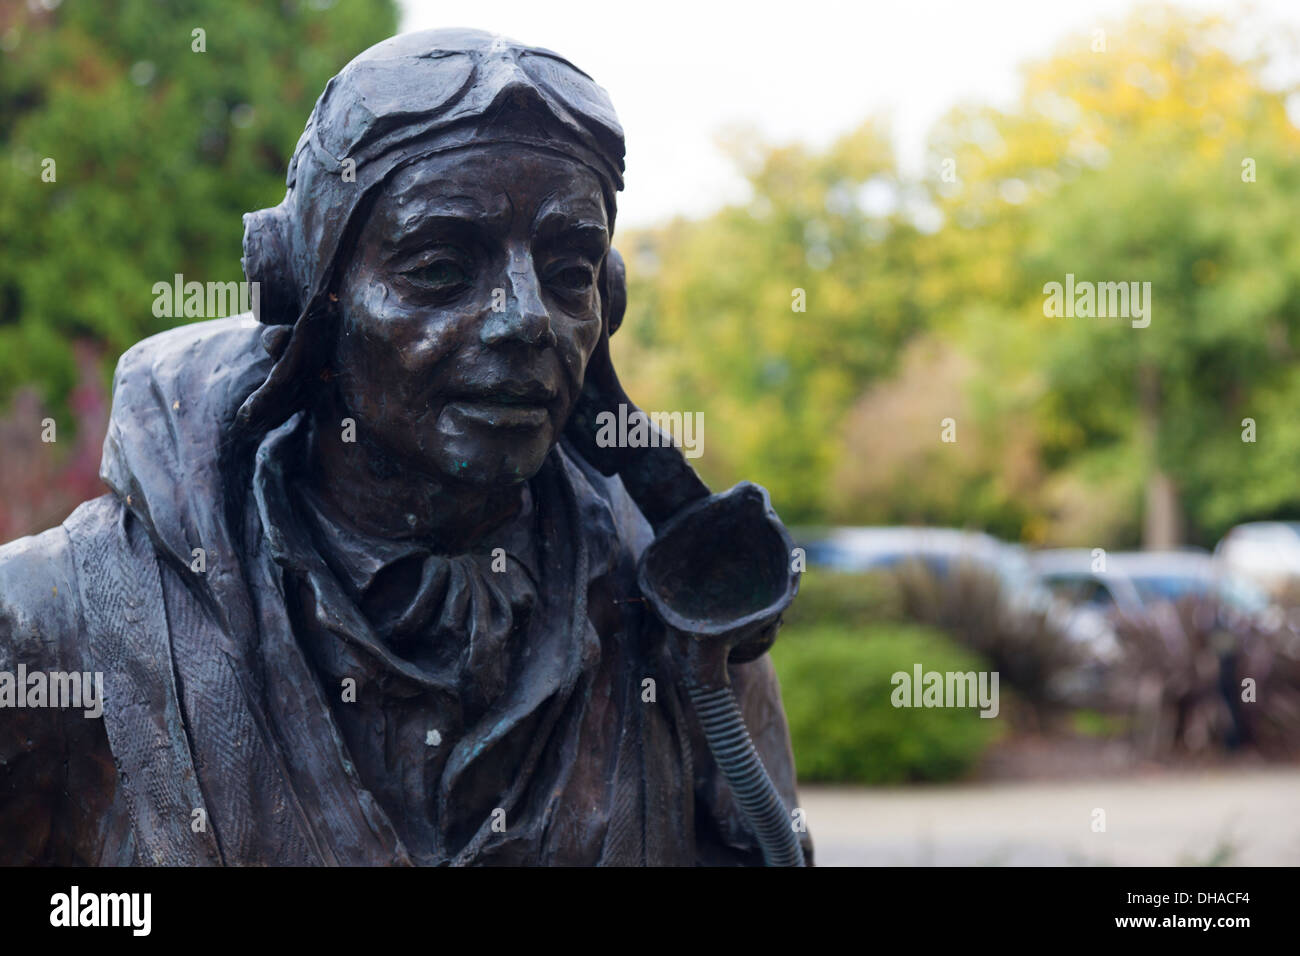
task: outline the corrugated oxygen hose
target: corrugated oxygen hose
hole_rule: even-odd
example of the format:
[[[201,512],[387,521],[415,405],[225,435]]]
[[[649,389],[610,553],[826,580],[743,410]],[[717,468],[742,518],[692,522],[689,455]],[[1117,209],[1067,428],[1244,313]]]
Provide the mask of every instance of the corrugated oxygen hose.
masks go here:
[[[691,685],[689,695],[714,758],[725,777],[739,806],[758,838],[766,866],[803,867],[805,863],[801,847],[786,809],[757,753],[731,689],[724,687],[706,690]]]

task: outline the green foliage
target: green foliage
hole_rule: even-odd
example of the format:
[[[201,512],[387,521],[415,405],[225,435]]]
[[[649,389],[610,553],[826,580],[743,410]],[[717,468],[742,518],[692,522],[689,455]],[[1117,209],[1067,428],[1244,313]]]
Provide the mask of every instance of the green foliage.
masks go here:
[[[71,342],[84,337],[106,346],[110,359],[142,337],[184,321],[153,316],[153,284],[179,273],[199,282],[240,280],[241,214],[278,202],[283,194],[286,165],[314,102],[328,78],[361,50],[396,31],[394,0],[239,2],[228,0],[120,0],[112,3],[65,2],[50,13],[35,4],[8,4],[0,55],[0,235],[5,236],[5,255],[0,258],[0,402],[19,384],[32,383],[60,410],[77,376]],[[55,160],[56,181],[42,181],[42,159]],[[204,29],[206,52],[194,52],[193,30]]]
[[[1137,544],[1152,494],[1184,517],[1189,541],[1210,545],[1233,523],[1300,512],[1300,486],[1291,478],[1300,443],[1300,239],[1292,225],[1300,216],[1300,133],[1287,114],[1296,86],[1281,86],[1267,56],[1250,52],[1251,29],[1170,7],[1149,6],[1106,28],[1107,50],[1094,53],[1090,30],[1068,39],[1048,58],[1026,68],[1021,100],[1009,109],[957,108],[932,131],[926,176],[915,182],[899,171],[880,128],[871,122],[821,155],[792,147],[754,147],[743,161],[755,198],[706,219],[620,237],[632,281],[628,323],[614,346],[632,394],[649,407],[702,409],[709,424],[705,476],[722,487],[744,477],[767,484],[777,507],[790,521],[970,525],[1028,542],[1118,547]],[[1128,319],[1045,316],[1044,286],[1069,274],[1084,282],[1151,282],[1151,325],[1133,329]],[[957,442],[940,444],[940,422],[956,421]],[[791,291],[805,289],[807,313],[791,313]],[[1246,417],[1257,423],[1257,442],[1241,441]]]
[[[771,652],[781,683],[785,711],[788,718],[799,778],[805,782],[886,784],[955,779],[970,771],[995,735],[998,721],[979,717],[977,709],[892,707],[892,674],[901,671],[911,674],[914,664],[921,663],[926,671],[970,671],[982,668],[976,659],[936,632],[919,626],[882,624],[851,632],[838,627],[786,628]]]
[[[702,410],[709,425],[708,454],[702,461],[706,477],[729,485],[739,473],[768,487],[781,514],[794,522],[825,512],[826,487],[816,478],[827,474],[842,454],[837,428],[840,415],[864,385],[890,370],[896,349],[923,321],[924,296],[917,290],[925,274],[914,256],[919,233],[903,209],[883,218],[867,215],[859,201],[866,186],[892,196],[898,182],[885,133],[869,122],[818,156],[796,147],[772,149],[742,161],[754,191],[753,202],[698,222],[679,222],[618,242],[629,264],[629,310],[624,332],[614,340],[615,358],[632,394],[646,407]],[[806,298],[806,311],[796,311],[798,289]]]
[[[1291,223],[1300,212],[1300,173],[1292,160],[1300,138],[1285,108],[1294,89],[1266,83],[1267,59],[1244,55],[1242,38],[1220,19],[1149,6],[1107,32],[1113,42],[1101,56],[1081,36],[1027,71],[1022,101],[1015,109],[956,111],[935,133],[933,153],[955,157],[961,181],[934,186],[955,229],[946,238],[950,244],[977,243],[1000,258],[997,284],[979,293],[982,308],[962,336],[977,362],[983,422],[1007,435],[1010,421],[1034,435],[1034,482],[1022,487],[1029,514],[1020,537],[1056,543],[1133,545],[1140,537],[1143,486],[1157,492],[1186,518],[1191,539],[1210,545],[1233,522],[1300,506],[1294,486],[1269,469],[1300,437],[1278,399],[1294,392],[1300,339],[1300,262]],[[1134,329],[1128,319],[1044,316],[1044,284],[1064,281],[1067,272],[1084,281],[1151,283],[1151,326]],[[1256,445],[1242,442],[1242,418],[1254,418],[1267,432]],[[1012,462],[989,458],[1004,475]]]
[[[855,630],[885,621],[899,620],[902,616],[902,604],[894,576],[887,573],[842,573],[814,567],[801,576],[798,595],[784,617],[785,627],[780,634],[783,641],[789,634],[802,634],[805,629],[836,626],[846,630]]]
[[[1109,714],[1094,710],[1080,709],[1071,714],[1070,729],[1079,736],[1105,739],[1114,739],[1122,737],[1128,731],[1128,721],[1121,715]]]

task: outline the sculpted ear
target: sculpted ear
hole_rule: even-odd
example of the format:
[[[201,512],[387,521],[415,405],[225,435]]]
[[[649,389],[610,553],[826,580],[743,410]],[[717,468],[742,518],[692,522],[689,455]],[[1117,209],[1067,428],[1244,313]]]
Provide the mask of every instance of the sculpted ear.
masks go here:
[[[576,451],[606,476],[616,473],[621,463],[621,450],[601,446],[596,440],[600,413],[617,408],[618,404],[629,402],[615,373],[609,351],[609,338],[622,323],[627,301],[624,261],[617,250],[611,247],[607,254],[598,279],[602,301],[603,332],[586,367],[582,390],[567,423],[565,435]]]
[[[241,262],[247,281],[258,283],[258,308],[256,318],[267,326],[293,325],[299,317],[300,305],[290,270],[285,214],[282,205],[244,214],[243,256]]]
[[[626,277],[624,261],[617,249],[610,247],[601,274],[602,312],[607,334],[612,336],[622,324],[627,302]]]

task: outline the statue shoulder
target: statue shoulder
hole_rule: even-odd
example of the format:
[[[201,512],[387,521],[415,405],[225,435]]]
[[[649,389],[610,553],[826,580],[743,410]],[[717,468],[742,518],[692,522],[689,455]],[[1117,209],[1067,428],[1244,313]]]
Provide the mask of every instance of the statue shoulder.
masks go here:
[[[119,361],[119,370],[162,372],[199,368],[204,370],[233,365],[241,370],[251,362],[259,364],[263,375],[271,363],[270,357],[261,347],[262,333],[267,329],[248,313],[225,318],[184,324],[148,337],[137,342],[123,353]]]
[[[18,539],[0,547],[0,670],[8,670],[18,663],[57,670],[64,657],[63,643],[82,632],[75,565],[70,538],[66,529],[61,525],[42,533]]]
[[[102,720],[86,718],[84,710],[52,705],[52,691],[36,706],[29,695],[35,678],[44,689],[64,684],[75,672],[85,672],[84,625],[71,537],[63,525],[0,546],[0,865],[46,864],[77,865],[96,862],[99,826],[114,791],[114,768]],[[78,509],[104,509],[111,504],[97,498]]]

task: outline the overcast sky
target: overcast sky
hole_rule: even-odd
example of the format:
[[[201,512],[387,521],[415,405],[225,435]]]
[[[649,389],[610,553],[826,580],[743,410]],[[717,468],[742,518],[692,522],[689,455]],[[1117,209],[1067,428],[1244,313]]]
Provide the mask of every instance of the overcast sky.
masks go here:
[[[718,131],[737,124],[752,126],[768,139],[824,145],[873,114],[890,117],[902,161],[913,170],[919,167],[928,128],[950,108],[963,99],[1005,105],[1016,95],[1021,63],[1047,56],[1067,35],[1085,33],[1132,10],[1133,0],[1087,0],[1070,4],[1043,0],[898,0],[887,2],[800,0],[794,3],[657,0],[653,3],[585,0],[475,0],[456,4],[431,0],[402,0],[404,30],[466,25],[503,33],[525,43],[547,47],[568,58],[608,90],[624,128],[627,142],[626,189],[619,202],[619,225],[648,225],[677,214],[698,215],[745,196],[745,184],[716,145]],[[1275,21],[1300,25],[1300,0],[1263,0],[1254,6]],[[1240,10],[1237,4],[1192,1],[1181,4],[1204,10]]]

